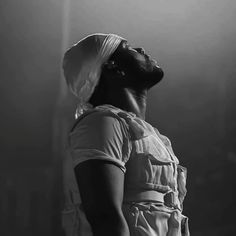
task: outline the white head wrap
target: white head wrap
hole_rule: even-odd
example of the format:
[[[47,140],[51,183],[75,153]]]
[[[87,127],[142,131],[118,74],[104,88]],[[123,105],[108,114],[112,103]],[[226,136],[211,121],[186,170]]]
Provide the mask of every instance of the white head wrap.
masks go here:
[[[120,43],[124,38],[114,34],[93,34],[84,38],[70,48],[65,54],[63,63],[64,73],[66,79],[69,87],[74,95],[78,98],[78,104],[75,116],[77,118],[87,110],[92,108],[92,105],[88,103],[88,101],[92,95],[97,84],[98,84],[102,69],[102,65],[105,63],[118,47]]]

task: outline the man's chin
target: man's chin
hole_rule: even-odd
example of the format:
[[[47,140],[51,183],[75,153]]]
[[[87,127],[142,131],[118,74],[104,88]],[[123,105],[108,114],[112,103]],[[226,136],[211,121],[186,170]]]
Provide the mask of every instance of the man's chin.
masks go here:
[[[156,77],[157,81],[159,78],[159,82],[164,76],[164,72],[161,67],[160,67],[157,65],[156,64],[153,68],[153,73],[152,71],[153,77]]]

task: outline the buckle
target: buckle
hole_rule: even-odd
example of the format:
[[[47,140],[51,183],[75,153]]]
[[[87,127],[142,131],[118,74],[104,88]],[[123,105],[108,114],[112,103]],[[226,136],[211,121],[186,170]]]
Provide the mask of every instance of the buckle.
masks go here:
[[[175,196],[174,192],[169,192],[165,194],[164,197],[164,204],[169,207],[175,207],[176,203],[175,202]]]

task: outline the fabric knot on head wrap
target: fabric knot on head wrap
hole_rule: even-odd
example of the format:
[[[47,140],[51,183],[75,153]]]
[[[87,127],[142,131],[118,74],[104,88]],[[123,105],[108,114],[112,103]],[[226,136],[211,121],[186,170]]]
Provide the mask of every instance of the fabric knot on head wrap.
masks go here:
[[[91,109],[92,105],[88,103],[88,101],[92,95],[97,84],[98,84],[99,80],[102,70],[102,65],[107,61],[117,48],[122,40],[125,39],[115,34],[100,34],[96,33],[88,36],[82,39],[77,43],[72,46],[64,55],[63,64],[64,74],[68,85],[71,91],[78,99],[78,105],[76,111],[76,119],[87,110]]]

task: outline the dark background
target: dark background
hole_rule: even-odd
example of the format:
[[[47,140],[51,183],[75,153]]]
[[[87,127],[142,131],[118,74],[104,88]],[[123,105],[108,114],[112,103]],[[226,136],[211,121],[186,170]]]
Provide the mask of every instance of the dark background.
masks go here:
[[[190,217],[190,229],[193,236],[205,236],[218,235],[231,236],[236,235],[235,217],[236,203],[235,183],[236,185],[236,108],[235,104],[236,74],[236,2],[232,0],[184,0],[180,1],[148,0],[122,0],[118,1],[104,0],[63,0],[1,0],[0,5],[0,40],[1,44],[0,63],[1,74],[0,85],[0,102],[1,108],[0,127],[0,234],[4,236],[39,236],[63,235],[60,225],[60,213],[63,200],[61,182],[61,163],[66,133],[73,115],[75,100],[69,95],[61,74],[61,60],[63,53],[68,46],[88,34],[96,32],[107,32],[116,33],[126,38],[132,46],[143,46],[148,54],[152,55],[158,61],[165,71],[165,78],[161,83],[150,91],[147,115],[147,121],[155,126],[172,140],[173,147],[182,164],[188,168],[188,194],[186,199],[184,213]]]

